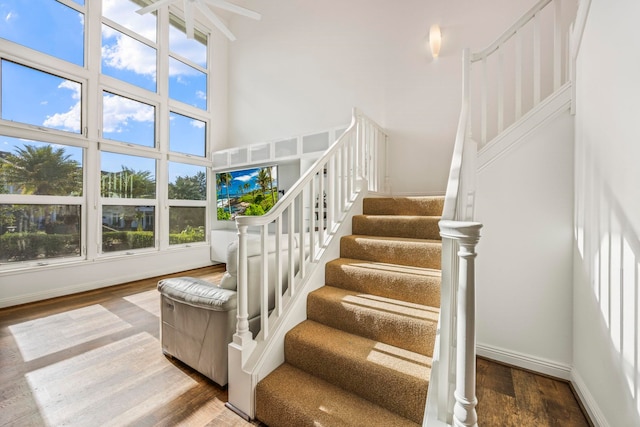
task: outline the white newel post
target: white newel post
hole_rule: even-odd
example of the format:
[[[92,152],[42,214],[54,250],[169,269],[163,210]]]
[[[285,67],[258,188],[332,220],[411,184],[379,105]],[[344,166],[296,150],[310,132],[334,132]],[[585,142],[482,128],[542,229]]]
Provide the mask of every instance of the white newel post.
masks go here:
[[[238,225],[238,273],[237,296],[237,319],[236,332],[228,348],[228,384],[228,407],[247,419],[254,417],[254,380],[251,374],[242,369],[257,344],[253,338],[249,329],[248,316],[247,256],[247,225]]]
[[[475,247],[479,240],[482,224],[474,222],[440,221],[441,236],[457,240],[460,248],[458,253],[459,261],[459,276],[457,308],[457,322],[456,377],[455,402],[453,410],[453,426],[458,427],[478,426],[476,408],[477,403],[476,392],[476,344],[475,321]]]

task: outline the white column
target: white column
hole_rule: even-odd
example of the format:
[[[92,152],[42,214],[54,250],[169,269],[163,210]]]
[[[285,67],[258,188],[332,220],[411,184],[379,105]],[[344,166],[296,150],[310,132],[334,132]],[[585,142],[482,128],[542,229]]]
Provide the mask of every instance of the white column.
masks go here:
[[[482,224],[474,222],[440,221],[441,237],[455,239],[459,245],[459,276],[457,308],[457,326],[456,371],[456,388],[454,394],[455,402],[453,410],[453,426],[458,427],[477,427],[477,415],[476,410],[477,400],[475,392],[476,384],[476,355],[475,310],[475,247],[479,240]]]

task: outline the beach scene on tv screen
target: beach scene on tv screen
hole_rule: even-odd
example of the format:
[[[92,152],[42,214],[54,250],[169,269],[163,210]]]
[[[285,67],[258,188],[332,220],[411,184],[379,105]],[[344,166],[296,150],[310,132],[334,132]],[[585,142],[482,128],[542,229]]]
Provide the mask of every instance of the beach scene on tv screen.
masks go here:
[[[277,201],[278,197],[277,176],[277,166],[270,166],[266,167],[251,168],[226,172],[216,173],[217,215],[217,220],[234,220],[237,215],[250,215],[255,216],[262,215],[269,211]]]

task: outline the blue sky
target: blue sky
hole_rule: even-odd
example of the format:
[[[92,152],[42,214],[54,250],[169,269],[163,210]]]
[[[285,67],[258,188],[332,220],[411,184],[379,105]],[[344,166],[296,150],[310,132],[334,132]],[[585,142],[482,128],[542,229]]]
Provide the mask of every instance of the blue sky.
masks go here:
[[[81,84],[3,60],[2,65],[2,118],[79,134],[83,125],[81,115]],[[78,66],[84,66],[83,48],[84,28],[84,14],[54,0],[0,0],[0,37],[62,59]],[[103,24],[102,29],[102,73],[151,91],[156,92],[156,49]],[[187,39],[184,33],[171,26],[170,37],[170,49],[176,57],[170,57],[169,97],[206,110],[206,74],[180,60],[183,58],[203,67],[207,64],[206,46],[193,39]],[[154,123],[157,119],[154,107],[106,91],[103,95],[103,117],[101,129],[105,138],[151,147],[156,139]],[[153,44],[156,38],[156,20],[154,14],[138,15],[135,11],[140,7],[133,2],[122,0],[103,0],[103,16],[135,32]],[[205,123],[174,113],[170,117],[170,150],[204,157]],[[0,151],[13,152],[16,145],[21,147],[25,141],[0,136]],[[75,150],[67,150],[75,160],[82,161]],[[107,169],[121,169],[121,165],[104,164]],[[137,171],[147,168],[135,165],[127,165]],[[186,176],[175,167],[173,175]],[[74,0],[80,6],[84,1]]]

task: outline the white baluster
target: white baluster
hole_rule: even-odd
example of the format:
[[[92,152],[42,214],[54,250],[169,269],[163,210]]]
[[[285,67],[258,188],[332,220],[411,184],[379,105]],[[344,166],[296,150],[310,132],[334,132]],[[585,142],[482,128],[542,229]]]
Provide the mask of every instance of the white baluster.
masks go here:
[[[504,44],[498,48],[498,57],[497,80],[498,87],[497,126],[497,133],[503,132],[504,126],[504,61]]]
[[[515,36],[515,44],[516,42],[515,51],[515,120],[521,119],[522,113],[522,35],[520,31],[518,31]]]
[[[261,225],[261,252],[260,256],[261,260],[260,275],[260,286],[261,308],[261,329],[263,336],[263,340],[267,339],[269,335],[268,325],[269,307],[268,298],[269,300],[269,281],[268,244],[268,224]]]
[[[488,141],[487,140],[488,103],[487,90],[488,92],[488,80],[487,61],[485,56],[482,60],[482,72],[481,95],[481,143],[484,144]]]
[[[538,13],[534,16],[533,29],[533,99],[534,97],[533,104],[534,107],[539,104],[541,97],[541,54],[540,21],[540,14]]]
[[[238,273],[237,298],[237,320],[236,335],[243,340],[253,338],[249,330],[248,315],[248,296],[247,273],[247,226],[238,226]]]
[[[562,42],[562,29],[561,0],[555,0],[554,7],[554,55],[553,62],[554,60],[553,77],[554,91],[558,90],[561,84],[562,62],[562,51],[563,47]]]

